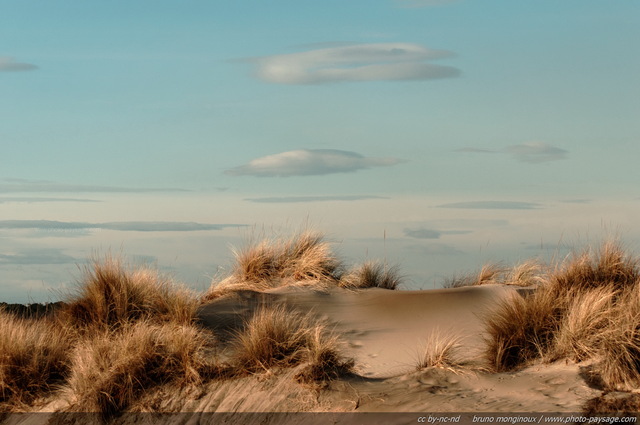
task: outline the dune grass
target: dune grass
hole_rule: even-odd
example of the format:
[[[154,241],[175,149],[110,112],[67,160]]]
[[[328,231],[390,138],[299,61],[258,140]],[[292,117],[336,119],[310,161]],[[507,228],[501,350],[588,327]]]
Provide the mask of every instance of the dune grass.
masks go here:
[[[341,263],[331,252],[330,244],[326,242],[320,233],[307,230],[288,238],[271,241],[265,240],[234,253],[236,258],[236,266],[232,275],[237,281],[254,282],[258,283],[268,281],[276,282],[287,279],[295,281],[310,280],[336,280],[341,271]]]
[[[551,287],[559,292],[588,290],[611,284],[619,291],[636,285],[640,276],[639,263],[638,259],[628,254],[624,248],[619,242],[612,240],[603,243],[596,249],[587,249],[580,253],[574,253],[567,260],[560,264],[552,274],[550,279]]]
[[[136,268],[126,267],[120,259],[109,256],[101,260],[95,260],[83,270],[83,275],[75,294],[62,309],[60,317],[71,325],[82,329],[107,330],[142,320],[153,320],[161,322],[189,323],[193,320],[198,303],[194,295],[185,289],[179,287],[170,280],[151,268],[143,267]]]
[[[589,400],[585,404],[582,412],[584,416],[592,416],[605,415],[609,417],[616,416],[636,416],[640,410],[640,394],[636,393],[606,392],[604,394]],[[609,422],[612,423],[611,419]]]
[[[331,244],[326,241],[320,233],[308,230],[304,230],[290,237],[272,240],[263,240],[256,243],[251,243],[243,249],[234,251],[235,263],[229,276],[218,282],[214,282],[206,293],[202,296],[201,301],[206,302],[237,291],[247,290],[262,291],[285,286],[309,287],[317,289],[327,289],[336,286],[353,289],[378,288],[397,289],[402,280],[397,267],[374,261],[367,262],[346,272],[344,264],[331,250]]]
[[[461,346],[461,337],[451,333],[443,333],[436,330],[427,337],[424,344],[425,348],[416,366],[417,370],[433,367],[451,370],[455,370],[463,366],[463,362],[459,358],[458,352]]]
[[[544,268],[540,262],[536,260],[528,260],[516,265],[510,269],[498,263],[489,263],[484,265],[477,273],[455,276],[446,279],[442,286],[445,288],[456,288],[492,284],[504,284],[525,287],[535,285],[543,281],[544,272]]]
[[[594,359],[597,363],[594,369],[607,389],[629,390],[640,386],[640,276],[637,259],[627,254],[620,244],[608,240],[596,250],[590,249],[570,256],[551,271],[534,293],[524,297],[515,297],[500,304],[487,318],[488,347],[485,355],[496,371],[506,371],[515,369],[537,361],[553,361],[563,358],[579,361]]]
[[[296,380],[320,386],[354,372],[354,361],[341,356],[339,338],[314,317],[276,305],[262,305],[232,338],[226,364],[220,364],[213,334],[198,327],[195,318],[199,301],[192,293],[174,284],[170,279],[147,267],[126,267],[121,260],[109,256],[86,267],[76,291],[62,307],[41,318],[24,319],[0,310],[0,413],[25,410],[42,397],[61,390],[72,398],[71,410],[90,411],[109,417],[132,407],[147,390],[166,384],[179,386],[200,385],[211,379],[273,373],[281,368],[297,368]],[[510,371],[537,362],[550,362],[565,358],[578,362],[593,359],[593,370],[606,391],[629,391],[640,387],[640,267],[638,259],[628,254],[618,243],[606,242],[597,249],[576,253],[550,268],[535,261],[525,262],[511,269],[489,264],[477,274],[455,280],[452,287],[493,283],[533,286],[537,289],[502,302],[486,317],[487,343],[486,357],[495,372]],[[236,265],[224,286],[211,288],[205,299],[242,288],[260,290],[286,285],[329,285],[355,289],[375,287],[395,290],[401,281],[396,268],[377,262],[367,262],[346,272],[319,233],[303,232],[289,239],[261,242],[236,253]],[[429,336],[416,368],[436,367],[455,370],[459,366],[460,339],[435,332]]]
[[[339,352],[339,342],[336,336],[331,334],[326,327],[311,316],[292,311],[280,306],[262,306],[246,324],[245,328],[236,335],[234,343],[234,353],[230,362],[238,373],[252,374],[269,372],[274,368],[287,368],[305,364],[305,368],[297,375],[300,381],[327,381],[352,372],[354,364],[353,360],[343,359]]]
[[[465,274],[456,276],[446,279],[442,286],[445,288],[456,288],[496,283],[504,283],[504,275],[506,271],[506,268],[499,264],[495,263],[489,263],[484,265],[477,273]]]
[[[45,319],[34,320],[17,318],[13,315],[0,310],[0,412],[8,412],[22,409],[39,397],[44,395],[53,390],[64,381],[69,369],[69,358],[70,342],[73,336],[71,331],[58,326]]]
[[[203,297],[204,301],[210,300],[233,291],[246,289],[261,290],[287,285],[316,284],[323,282],[337,283],[342,273],[342,262],[332,253],[330,245],[319,232],[306,230],[287,238],[272,240],[263,240],[257,243],[252,243],[243,249],[234,251],[235,262],[231,275],[223,281],[213,285]]]
[[[399,274],[398,267],[394,266],[390,267],[383,263],[378,261],[369,261],[355,267],[344,274],[337,283],[341,287],[353,289],[376,288],[380,288],[394,290],[398,288],[402,282],[402,278]]]
[[[213,334],[190,325],[181,325],[172,323],[156,324],[149,321],[141,321],[115,331],[106,330],[99,334],[87,338],[77,345],[71,357],[71,367],[67,390],[73,402],[70,409],[74,411],[95,412],[108,417],[124,410],[137,400],[145,391],[156,386],[169,383],[180,386],[200,384],[206,379],[221,373],[222,367],[216,363],[213,353]]]

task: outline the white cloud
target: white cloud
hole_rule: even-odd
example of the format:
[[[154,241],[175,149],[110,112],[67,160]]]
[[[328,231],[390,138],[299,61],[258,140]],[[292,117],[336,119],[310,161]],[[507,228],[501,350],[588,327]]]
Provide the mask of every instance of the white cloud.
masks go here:
[[[101,202],[99,201],[90,199],[68,198],[57,198],[35,197],[0,197],[0,204],[5,203],[35,203],[54,202],[79,202],[84,203]]]
[[[537,209],[541,207],[539,203],[511,201],[471,201],[469,202],[460,202],[443,204],[438,206],[440,208],[474,209],[501,209],[516,210]]]
[[[16,62],[13,58],[7,57],[0,57],[0,72],[11,72],[26,71],[38,69],[38,67],[32,64]]]
[[[245,225],[237,224],[207,224],[191,222],[163,222],[143,221],[121,222],[92,223],[88,222],[66,222],[47,220],[0,220],[0,229],[32,229],[58,231],[96,229],[126,231],[151,232],[159,232],[176,231],[180,232],[197,231],[220,230],[227,227],[242,227]]]
[[[316,84],[337,82],[417,80],[425,80],[458,76],[460,72],[454,67],[430,64],[426,61],[453,56],[452,51],[434,50],[420,45],[408,43],[380,43],[376,44],[362,44],[324,48],[302,52],[256,58],[252,60],[256,65],[256,76],[266,82],[285,84]]]
[[[348,151],[329,149],[303,149],[284,152],[255,159],[246,164],[227,170],[226,174],[235,176],[246,175],[261,177],[281,177],[311,175],[321,175],[352,172],[373,167],[394,165],[404,161],[392,157],[382,158],[365,157],[357,153]]]
[[[505,153],[510,155],[515,159],[523,162],[534,163],[539,163],[567,159],[568,151],[548,144],[544,142],[534,141],[509,146],[499,151],[473,147],[467,147],[455,150],[456,152],[463,153]]]
[[[277,197],[249,198],[244,200],[256,203],[295,203],[318,202],[343,201],[356,201],[376,199],[389,199],[388,197],[365,195],[346,195],[342,196],[336,195],[335,196],[331,195],[324,196],[299,196]]]
[[[461,235],[473,233],[472,231],[468,230],[437,230],[421,227],[423,228],[405,228],[403,231],[405,236],[418,239],[439,239],[443,235]]]
[[[185,189],[173,188],[135,188],[74,184],[63,184],[54,182],[38,180],[12,179],[4,179],[5,183],[0,183],[0,193],[57,193],[72,192],[77,193],[81,192],[102,193],[124,193],[167,192],[185,192]]]
[[[420,239],[439,239],[442,234],[442,232],[435,230],[423,228],[416,229],[412,229],[406,228],[404,230],[404,234],[409,237]]]
[[[76,263],[80,262],[77,258],[64,254],[62,250],[58,249],[32,249],[25,252],[6,254],[0,253],[0,264],[20,264],[24,265],[39,264],[63,264]]]
[[[516,159],[523,162],[538,163],[564,159],[566,159],[568,151],[555,147],[543,142],[535,142],[527,142],[520,144],[507,147],[504,151],[509,154],[510,154]]]
[[[464,147],[466,148],[461,148],[456,150],[456,152],[465,153],[497,153],[497,151],[482,148],[468,147]]]
[[[438,243],[433,243],[426,245],[409,245],[403,248],[406,250],[416,252],[422,255],[435,256],[447,256],[464,254],[464,252],[452,246],[446,244]]]

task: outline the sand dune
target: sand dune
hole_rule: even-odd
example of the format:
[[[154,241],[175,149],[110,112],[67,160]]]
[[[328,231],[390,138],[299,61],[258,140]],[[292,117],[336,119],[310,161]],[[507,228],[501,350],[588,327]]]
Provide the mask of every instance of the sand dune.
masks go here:
[[[282,288],[266,292],[246,291],[230,294],[202,306],[197,313],[201,323],[226,339],[231,337],[259,306],[281,304],[303,312],[310,312],[327,321],[342,340],[344,355],[355,357],[357,375],[340,379],[321,389],[299,384],[293,379],[296,369],[274,374],[211,382],[195,391],[166,386],[150,391],[138,405],[173,414],[154,418],[160,423],[216,423],[224,418],[229,423],[279,424],[284,423],[356,423],[364,418],[347,413],[406,413],[402,415],[366,415],[367,423],[405,423],[421,412],[462,413],[565,412],[580,412],[585,401],[601,394],[601,390],[589,386],[583,376],[585,366],[563,361],[548,365],[534,365],[515,372],[489,373],[482,354],[484,341],[483,319],[500,300],[521,296],[522,289],[504,285],[486,285],[471,287],[424,291],[396,291],[377,289],[350,291],[338,288],[320,291],[296,288]],[[459,368],[416,368],[428,335],[434,332],[460,335],[459,358],[466,366]],[[39,423],[48,416],[13,415],[6,418],[6,424]],[[64,410],[65,401],[59,399],[39,407],[41,411]],[[135,416],[125,415],[111,422],[130,424]],[[299,412],[326,412],[321,415],[309,416]],[[87,419],[82,416],[75,416],[77,424]],[[67,414],[66,418],[73,422],[74,416]],[[261,415],[247,412],[269,412]]]
[[[426,341],[431,333],[459,336],[461,345],[459,352],[462,361],[478,366],[484,366],[481,356],[484,326],[482,318],[495,303],[509,296],[518,295],[515,288],[502,285],[485,285],[463,288],[421,291],[394,291],[374,288],[355,292],[339,288],[323,291],[294,288],[282,288],[266,292],[245,291],[202,306],[198,314],[204,324],[218,331],[226,331],[225,326],[233,327],[241,324],[240,317],[245,316],[262,304],[282,303],[304,312],[312,312],[320,318],[326,319],[345,342],[344,353],[348,356],[354,357],[360,374],[367,377],[390,377],[415,370],[425,348]]]
[[[580,254],[562,265],[533,275],[531,264],[487,279],[469,280],[471,286],[427,291],[389,290],[398,282],[382,268],[367,266],[345,280],[319,238],[303,238],[301,243],[294,241],[246,252],[234,274],[198,299],[150,270],[126,270],[116,261],[95,264],[88,272],[79,295],[41,319],[21,319],[0,311],[0,387],[0,422],[9,424],[86,423],[90,419],[130,425],[137,423],[348,424],[471,423],[498,415],[522,414],[540,424],[545,417],[597,414],[637,414],[639,409],[638,320],[640,316],[640,262],[609,243],[595,253]]]
[[[531,290],[503,285],[484,285],[462,288],[422,291],[396,291],[373,289],[355,292],[337,288],[329,291],[284,288],[264,293],[247,291],[229,296],[203,306],[198,313],[204,323],[219,331],[241,325],[240,318],[262,304],[282,303],[303,311],[309,311],[328,321],[345,342],[344,353],[355,358],[357,371],[364,379],[357,378],[336,382],[320,397],[328,400],[322,408],[328,410],[391,412],[448,411],[522,412],[531,411],[579,411],[585,400],[599,395],[600,391],[589,386],[581,375],[582,366],[563,362],[547,366],[533,366],[517,372],[495,374],[484,371],[487,366],[482,354],[484,349],[484,318],[499,301]],[[467,365],[458,371],[435,368],[416,370],[428,335],[434,332],[444,335],[455,334],[460,337],[459,360]]]

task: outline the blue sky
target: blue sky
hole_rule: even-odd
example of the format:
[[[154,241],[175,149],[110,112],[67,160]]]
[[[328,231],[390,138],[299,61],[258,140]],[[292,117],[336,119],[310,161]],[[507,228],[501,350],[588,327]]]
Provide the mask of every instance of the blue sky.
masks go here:
[[[111,250],[123,253],[134,261],[151,261],[195,289],[201,289],[230,266],[230,249],[257,235],[287,234],[307,222],[327,234],[341,254],[354,263],[378,256],[400,264],[410,289],[437,287],[445,276],[472,271],[485,262],[554,255],[559,245],[579,245],[617,232],[633,248],[640,239],[636,224],[640,203],[637,160],[640,156],[640,60],[636,54],[640,31],[640,3],[634,0],[595,1],[587,0],[513,2],[466,0],[270,1],[55,1],[5,1],[0,19],[0,145],[2,149],[0,179],[0,299],[18,301],[56,299],[79,275],[77,267],[88,257]]]

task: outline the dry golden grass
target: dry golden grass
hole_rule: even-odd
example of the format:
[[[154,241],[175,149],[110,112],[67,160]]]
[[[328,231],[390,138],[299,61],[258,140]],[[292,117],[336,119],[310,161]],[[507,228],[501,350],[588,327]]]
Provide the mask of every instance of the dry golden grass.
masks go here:
[[[329,333],[325,327],[316,323],[313,328],[309,331],[306,353],[306,366],[296,375],[296,379],[301,382],[312,383],[326,383],[333,380],[353,374],[355,363],[354,359],[346,359],[338,352],[339,342],[338,337]]]
[[[328,282],[334,283],[338,281],[342,272],[342,263],[331,251],[329,243],[325,241],[320,233],[306,230],[299,233],[287,239],[267,240],[252,244],[241,250],[234,252],[235,264],[231,276],[216,285],[212,286],[202,299],[204,301],[211,300],[235,290],[245,290],[249,289],[261,291],[281,286],[307,284],[315,285]]]
[[[554,346],[550,355],[550,360],[561,358],[569,358],[577,362],[592,358],[598,354],[606,337],[606,329],[611,326],[611,319],[615,314],[613,310],[616,291],[612,284],[578,293],[568,299],[567,310],[560,321],[558,330],[555,336]]]
[[[402,282],[402,278],[399,274],[396,266],[389,267],[383,263],[374,261],[370,261],[352,269],[343,275],[338,283],[340,287],[355,289],[374,288],[379,288],[396,290]]]
[[[528,260],[514,266],[508,273],[504,282],[505,284],[525,287],[539,284],[545,282],[547,278],[545,267],[537,260]]]
[[[538,260],[528,260],[519,264],[510,269],[498,263],[489,263],[483,266],[478,273],[458,276],[454,276],[446,280],[442,287],[447,288],[455,288],[491,284],[503,284],[526,287],[538,284],[545,281],[545,268]]]
[[[556,269],[550,276],[550,283],[558,292],[579,291],[608,285],[612,285],[619,290],[635,285],[640,277],[640,272],[638,259],[628,255],[622,245],[615,241],[605,241],[597,250],[587,249],[580,253],[574,253],[561,264]]]
[[[629,255],[616,242],[606,242],[597,250],[588,250],[570,257],[554,269],[538,287],[536,292],[523,298],[517,297],[502,303],[487,318],[488,343],[487,358],[496,371],[511,370],[536,360],[551,361],[566,357],[576,361],[591,359],[599,360],[593,369],[607,389],[628,390],[640,386],[640,283],[638,267],[638,260]]]
[[[0,412],[6,412],[23,409],[37,398],[56,388],[56,386],[62,383],[68,371],[70,342],[72,335],[70,330],[62,328],[47,320],[20,319],[10,314],[0,310]]]
[[[461,338],[455,334],[447,333],[445,334],[434,330],[425,341],[425,349],[416,367],[419,370],[426,368],[433,367],[454,370],[464,365],[459,358],[457,351],[459,351],[461,346]]]
[[[583,416],[593,416],[606,414],[607,417],[618,416],[637,416],[640,411],[640,394],[636,393],[612,392],[606,392],[599,396],[588,400],[583,409]]]
[[[343,360],[338,350],[339,344],[337,338],[329,333],[325,326],[319,323],[311,316],[288,310],[281,306],[261,307],[246,324],[245,328],[236,335],[231,363],[238,373],[252,373],[269,372],[276,367],[293,367],[303,363],[307,365],[298,378],[303,381],[322,380],[333,379],[338,376],[349,372],[353,367],[353,360]]]
[[[328,242],[324,241],[323,236],[316,232],[304,231],[290,238],[273,241],[264,241],[235,253],[236,259],[236,266],[233,275],[237,281],[254,282],[289,279],[294,281],[307,280],[336,280],[336,274],[340,272],[341,263],[332,253]]]
[[[105,416],[110,416],[121,412],[141,396],[143,392],[155,386],[170,383],[181,386],[196,385],[221,372],[222,368],[216,363],[213,354],[213,337],[211,333],[190,325],[166,324],[157,324],[147,321],[141,321],[116,331],[104,331],[81,340],[74,350],[72,357],[72,364],[67,390],[72,401],[70,411],[97,412]]]
[[[456,288],[481,285],[487,284],[504,283],[504,277],[506,272],[506,268],[499,264],[493,263],[488,263],[483,266],[480,271],[474,274],[470,274],[455,276],[445,280],[443,287],[446,288]]]
[[[513,369],[545,356],[553,345],[554,338],[559,329],[564,312],[566,308],[564,299],[558,299],[547,291],[539,290],[525,298],[516,295],[501,303],[486,318],[488,338],[487,359],[496,371],[505,371]]]
[[[601,361],[594,367],[606,389],[628,391],[640,387],[640,283],[634,288],[628,289],[621,294],[609,318],[609,326],[602,331],[601,345]]]
[[[197,300],[190,292],[174,284],[171,280],[159,275],[157,271],[147,268],[129,269],[122,264],[121,260],[108,256],[102,261],[95,260],[91,267],[84,268],[84,275],[75,295],[61,311],[60,317],[72,326],[76,326],[85,329],[112,329],[140,320],[154,320],[160,322],[191,323],[197,307]]]

